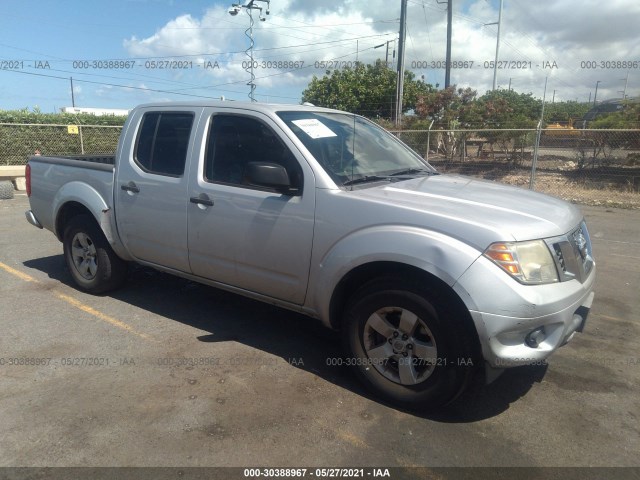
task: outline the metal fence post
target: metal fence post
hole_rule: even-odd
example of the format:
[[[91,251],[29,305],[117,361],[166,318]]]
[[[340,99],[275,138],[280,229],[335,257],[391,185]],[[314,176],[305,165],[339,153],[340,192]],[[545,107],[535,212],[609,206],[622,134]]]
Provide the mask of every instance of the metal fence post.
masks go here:
[[[538,153],[539,148],[541,133],[541,127],[542,121],[539,121],[537,125],[536,140],[535,140],[533,160],[532,161],[532,168],[530,178],[529,190],[534,190],[535,185],[536,165],[537,167]]]
[[[427,145],[426,154],[426,158],[427,164],[429,160],[430,140],[430,134],[434,121],[435,120],[432,120],[429,126],[428,130]]]
[[[85,154],[84,147],[83,136],[82,129],[82,125],[79,125],[79,137],[81,150],[81,154],[83,155]]]

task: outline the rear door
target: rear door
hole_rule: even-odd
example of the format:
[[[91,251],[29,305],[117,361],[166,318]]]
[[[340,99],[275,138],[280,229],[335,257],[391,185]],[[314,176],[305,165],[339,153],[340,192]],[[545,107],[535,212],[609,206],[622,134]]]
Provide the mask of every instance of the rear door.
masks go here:
[[[189,267],[187,235],[188,173],[193,144],[199,113],[197,109],[170,107],[165,110],[151,109],[141,109],[134,112],[140,118],[131,120],[136,127],[128,129],[123,145],[129,146],[127,151],[121,151],[117,166],[114,194],[116,201],[116,218],[119,234],[130,254],[136,259],[186,272],[190,271]]]
[[[297,304],[303,304],[306,291],[313,238],[315,199],[315,184],[312,170],[278,125],[267,116],[256,112],[230,108],[220,112],[209,109],[203,112],[203,148],[197,171],[191,175],[189,217],[188,236],[191,271],[196,275]],[[247,184],[245,174],[246,164],[253,161],[276,163],[286,168],[294,190],[287,194]]]

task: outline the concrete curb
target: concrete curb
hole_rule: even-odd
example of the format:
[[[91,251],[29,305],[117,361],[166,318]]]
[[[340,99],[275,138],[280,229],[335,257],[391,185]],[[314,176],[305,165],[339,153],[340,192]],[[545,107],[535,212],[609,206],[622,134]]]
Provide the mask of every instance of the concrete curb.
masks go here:
[[[0,166],[0,180],[11,180],[13,183],[16,190],[21,191],[26,191],[25,165],[21,166]]]

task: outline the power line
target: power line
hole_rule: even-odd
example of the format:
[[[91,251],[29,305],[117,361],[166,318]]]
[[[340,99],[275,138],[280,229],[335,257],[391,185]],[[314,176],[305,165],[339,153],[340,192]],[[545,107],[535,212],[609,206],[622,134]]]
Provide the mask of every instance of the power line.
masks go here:
[[[187,90],[206,89],[211,89],[215,88],[222,91],[238,94],[243,93],[237,91],[225,90],[218,87],[240,84],[246,82],[243,80],[222,83],[217,85],[197,86],[182,89],[170,90],[164,90],[145,87],[138,87],[126,85],[75,78],[75,82],[123,88],[144,91],[194,97],[194,98],[200,98],[215,99],[219,97],[206,96],[193,94],[183,93]],[[70,77],[64,76],[50,75],[32,72],[27,72],[23,70],[15,70],[3,69],[2,71],[41,77],[57,79],[68,81]],[[313,68],[313,64],[301,69],[289,70],[259,77],[256,77],[256,80],[274,77],[283,75],[309,68]],[[298,97],[293,97],[269,94],[265,96],[280,98],[293,99]],[[357,52],[352,51],[344,55],[335,58],[336,60],[351,56]],[[63,73],[75,74],[72,72],[61,70],[54,70]],[[364,48],[361,52],[374,49],[374,47]],[[109,78],[120,78],[118,77],[106,77]]]
[[[63,59],[58,57],[60,62],[89,61],[97,60],[98,61],[124,61],[170,59],[204,57],[231,55],[244,53],[244,50],[221,52],[205,52],[193,54],[165,55],[114,58],[90,59],[85,58],[71,59]],[[321,42],[317,42],[295,45],[255,49],[256,52],[262,52],[283,50],[319,45],[327,45],[331,44],[352,42],[363,39],[385,37],[392,33],[384,33],[382,34],[376,34]],[[13,59],[19,61],[38,60],[36,59],[24,59]],[[40,55],[47,56],[49,55],[37,53]],[[5,45],[10,48],[18,48]]]
[[[94,81],[81,79],[76,79],[75,83],[83,83],[114,87],[132,90],[136,90],[184,96],[197,98],[214,99],[218,99],[219,96],[214,97],[194,94],[182,93],[178,91],[156,89],[111,83]],[[17,70],[3,70],[3,71],[26,75],[49,78],[58,79],[68,81],[70,77],[66,77],[29,72]],[[297,97],[291,97],[275,95],[268,95],[271,97],[285,98],[292,99]],[[242,92],[218,89],[220,90],[233,93],[242,94]],[[217,88],[217,86],[213,86],[209,87],[202,87],[203,89],[208,88]],[[228,84],[239,83],[241,82],[232,82]]]
[[[357,22],[327,25],[305,24],[308,28],[328,28],[336,26],[370,25],[392,23],[397,24],[398,20],[376,20],[378,21],[361,22]],[[243,27],[163,27],[162,30],[243,30]],[[301,27],[279,25],[275,25],[275,27],[267,26],[263,27],[263,29],[301,29]]]
[[[430,35],[429,27],[427,17],[426,8],[423,0],[422,5],[423,12],[425,19],[425,25],[428,39],[430,54],[430,58],[434,58],[433,53],[432,45]]]

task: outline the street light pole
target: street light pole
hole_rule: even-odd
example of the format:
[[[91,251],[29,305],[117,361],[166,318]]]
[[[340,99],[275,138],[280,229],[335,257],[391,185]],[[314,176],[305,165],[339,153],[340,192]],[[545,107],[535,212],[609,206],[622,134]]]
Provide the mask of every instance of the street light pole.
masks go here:
[[[236,16],[243,8],[248,13],[250,21],[249,28],[245,29],[245,34],[249,39],[249,47],[245,50],[245,54],[249,57],[249,65],[245,69],[250,75],[250,80],[247,84],[250,88],[249,97],[251,102],[255,102],[254,93],[256,88],[255,81],[254,67],[253,50],[254,45],[253,34],[253,27],[254,23],[253,16],[253,10],[259,10],[259,20],[265,22],[266,18],[262,16],[263,7],[258,5],[257,2],[261,2],[266,3],[265,14],[269,15],[270,0],[249,0],[248,4],[242,5],[233,3],[228,11],[229,15]]]
[[[623,96],[622,97],[623,100],[626,100],[626,94],[628,83],[629,71],[628,71],[625,79],[620,79],[625,81],[624,87],[623,91],[619,91],[620,94],[621,92]]]
[[[597,95],[598,89],[598,85],[602,82],[598,80],[596,83],[595,90],[593,105],[595,106],[596,104]]]

